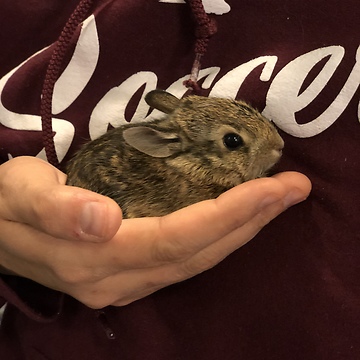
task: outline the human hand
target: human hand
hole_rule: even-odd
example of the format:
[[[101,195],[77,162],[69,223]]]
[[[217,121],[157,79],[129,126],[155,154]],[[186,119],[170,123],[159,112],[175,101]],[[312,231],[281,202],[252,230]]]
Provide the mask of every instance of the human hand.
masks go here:
[[[122,213],[118,206],[113,200],[87,190],[65,186],[66,175],[42,160],[32,157],[17,157],[0,166],[0,272],[17,274],[36,279],[36,273],[41,269],[37,269],[38,262],[33,269],[27,267],[32,260],[34,253],[39,252],[41,255],[41,248],[37,249],[33,238],[41,234],[45,238],[60,238],[66,240],[96,242],[108,241],[115,235],[122,221]],[[28,241],[29,253],[18,252],[23,241]],[[25,233],[25,237],[19,237],[19,233]]]
[[[36,159],[25,158],[27,171],[23,173],[20,169],[4,173],[0,166],[0,264],[17,274],[31,279],[51,288],[67,293],[91,308],[101,308],[108,305],[122,306],[135,301],[171,284],[187,279],[214,266],[228,255],[249,241],[270,221],[290,206],[304,200],[309,194],[311,187],[310,181],[302,174],[291,172],[279,174],[271,178],[256,179],[233,188],[216,199],[201,202],[160,218],[127,219],[120,224],[120,211],[111,200],[81,189],[65,186],[65,176],[47,164]],[[90,196],[107,206],[98,212],[99,221],[97,228],[102,230],[102,235],[95,237],[79,230],[79,213]],[[3,195],[12,190],[14,196]],[[4,180],[5,173],[10,178]],[[32,172],[29,179],[29,166]]]

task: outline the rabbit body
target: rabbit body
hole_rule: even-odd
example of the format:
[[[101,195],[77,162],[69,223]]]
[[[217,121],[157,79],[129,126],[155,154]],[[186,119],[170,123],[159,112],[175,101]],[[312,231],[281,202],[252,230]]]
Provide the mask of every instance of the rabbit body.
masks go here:
[[[180,100],[167,92],[155,90],[149,93],[145,98],[149,105],[167,114],[162,118],[143,123],[129,124],[111,130],[102,136],[84,145],[70,161],[67,168],[68,184],[85,188],[107,196],[115,200],[122,209],[124,218],[164,215],[199,201],[214,198],[232,187],[249,180],[266,175],[267,171],[279,160],[283,146],[283,141],[273,125],[256,110],[244,102],[227,99],[190,96]]]

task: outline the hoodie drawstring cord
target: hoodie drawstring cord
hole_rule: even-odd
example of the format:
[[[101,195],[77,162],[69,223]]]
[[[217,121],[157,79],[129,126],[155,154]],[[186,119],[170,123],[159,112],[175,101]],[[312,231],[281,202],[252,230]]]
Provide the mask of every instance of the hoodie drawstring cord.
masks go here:
[[[196,23],[196,28],[195,32],[196,40],[194,49],[195,53],[195,58],[192,67],[190,78],[183,82],[185,86],[192,89],[196,93],[200,92],[201,88],[198,84],[198,77],[201,66],[201,59],[207,50],[208,44],[210,37],[214,35],[217,31],[217,25],[215,19],[209,17],[205,11],[202,0],[186,0],[190,7]]]
[[[89,12],[93,2],[93,0],[81,0],[67,22],[59,38],[56,43],[49,63],[47,69],[43,86],[41,97],[40,111],[41,117],[43,142],[47,159],[49,163],[56,167],[59,167],[59,161],[56,153],[54,141],[54,135],[52,125],[52,98],[55,84],[59,76],[62,63],[65,56],[71,40],[79,24],[84,21]]]
[[[95,0],[81,0],[67,22],[60,36],[55,45],[46,73],[41,96],[40,112],[41,116],[43,142],[47,159],[49,163],[56,167],[59,167],[59,161],[56,153],[54,139],[54,134],[52,126],[52,99],[55,84],[60,75],[62,63],[73,36],[79,24],[85,20]],[[183,82],[185,86],[192,89],[196,93],[200,93],[201,88],[198,84],[198,76],[201,66],[201,59],[207,50],[209,38],[217,32],[217,28],[215,20],[207,15],[201,0],[186,0],[190,7],[196,24],[196,29],[195,33],[196,39],[194,50],[195,54],[195,58],[192,67],[190,78]]]

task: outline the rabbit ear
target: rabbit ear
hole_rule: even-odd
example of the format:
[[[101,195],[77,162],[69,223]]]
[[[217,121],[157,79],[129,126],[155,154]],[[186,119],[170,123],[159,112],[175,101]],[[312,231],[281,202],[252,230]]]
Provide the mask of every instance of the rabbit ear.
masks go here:
[[[181,141],[178,135],[174,133],[163,132],[146,126],[138,126],[134,127],[128,128],[123,131],[123,137],[127,144],[140,151],[150,156],[159,158],[163,158],[168,157],[176,153],[181,150]]]
[[[180,102],[178,98],[171,94],[165,91],[159,90],[153,90],[146,94],[145,99],[148,105],[167,114],[171,113],[172,112],[179,106]]]

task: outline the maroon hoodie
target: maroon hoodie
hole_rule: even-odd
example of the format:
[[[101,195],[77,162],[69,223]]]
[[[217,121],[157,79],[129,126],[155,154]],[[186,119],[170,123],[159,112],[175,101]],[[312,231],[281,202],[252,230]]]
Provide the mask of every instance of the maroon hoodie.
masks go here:
[[[203,0],[205,7],[217,24],[217,33],[196,47],[202,54],[198,84],[202,86],[202,95],[244,98],[274,121],[285,141],[285,151],[277,170],[298,170],[309,176],[313,184],[313,192],[307,201],[285,212],[265,228],[254,240],[231,255],[215,268],[184,282],[169,287],[125,307],[91,310],[72,298],[43,287],[27,279],[2,275],[0,282],[0,304],[8,303],[0,329],[0,358],[6,360],[40,359],[198,360],[355,360],[360,359],[360,149],[359,98],[360,66],[359,27],[360,9],[358,0],[256,0]],[[60,41],[63,46],[53,66],[55,87],[48,86],[41,96],[50,59],[54,57],[54,44],[79,1],[42,0],[0,0],[0,164],[15,156],[31,155],[60,162],[61,168],[84,140],[99,136],[110,127],[145,119],[149,109],[143,99],[144,93],[156,88],[167,90],[180,97],[188,90],[183,84],[192,68],[196,35],[201,37],[189,5],[180,0],[96,0],[83,24],[66,30]],[[43,135],[55,132],[54,143]],[[206,28],[215,33],[214,22]]]

